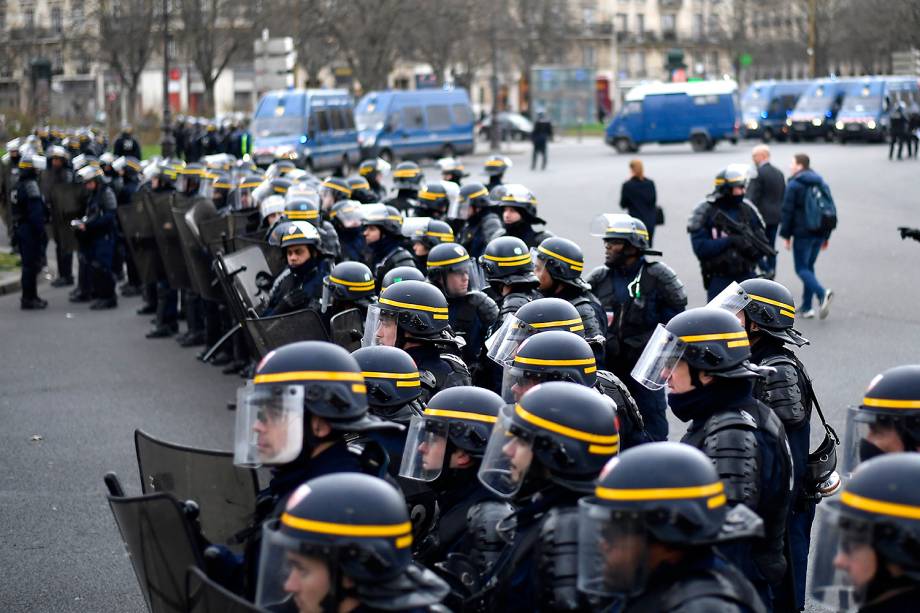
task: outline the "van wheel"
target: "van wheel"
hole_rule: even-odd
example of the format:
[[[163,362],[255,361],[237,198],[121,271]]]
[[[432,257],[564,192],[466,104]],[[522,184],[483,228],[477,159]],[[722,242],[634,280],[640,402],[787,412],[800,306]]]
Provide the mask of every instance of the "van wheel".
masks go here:
[[[448,144],[443,147],[441,151],[441,157],[454,157],[455,153],[454,148]]]
[[[706,151],[710,149],[710,139],[704,134],[698,133],[692,135],[690,141],[693,151],[698,152]]]
[[[394,156],[392,152],[388,149],[384,149],[380,151],[378,157],[386,162],[392,166],[394,162]]]
[[[339,168],[339,172],[341,177],[345,178],[351,173],[352,169],[352,165],[347,155],[342,157],[342,161]]]
[[[614,147],[618,153],[624,154],[632,152],[633,148],[628,138],[617,138],[614,142]]]

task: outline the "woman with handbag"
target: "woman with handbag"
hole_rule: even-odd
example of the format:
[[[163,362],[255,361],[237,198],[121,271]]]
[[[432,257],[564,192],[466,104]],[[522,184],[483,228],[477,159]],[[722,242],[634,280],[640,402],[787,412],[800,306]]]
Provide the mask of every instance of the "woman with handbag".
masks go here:
[[[657,196],[654,182],[644,176],[644,167],[642,161],[638,159],[632,159],[629,164],[631,175],[630,179],[623,183],[621,191],[620,206],[628,212],[630,216],[640,219],[645,225],[649,233],[649,246],[652,245],[655,227],[664,223],[663,212],[657,205]]]

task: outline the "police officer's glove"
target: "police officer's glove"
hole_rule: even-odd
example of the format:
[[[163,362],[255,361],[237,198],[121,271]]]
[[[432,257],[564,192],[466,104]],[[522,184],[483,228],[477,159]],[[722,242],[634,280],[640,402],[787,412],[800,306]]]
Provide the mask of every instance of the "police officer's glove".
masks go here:
[[[303,309],[307,306],[308,300],[302,289],[297,289],[288,293],[280,302],[278,312],[281,313],[291,312]]]
[[[267,293],[271,290],[273,283],[273,277],[268,273],[264,271],[259,271],[255,277],[255,284],[257,288],[263,292]]]

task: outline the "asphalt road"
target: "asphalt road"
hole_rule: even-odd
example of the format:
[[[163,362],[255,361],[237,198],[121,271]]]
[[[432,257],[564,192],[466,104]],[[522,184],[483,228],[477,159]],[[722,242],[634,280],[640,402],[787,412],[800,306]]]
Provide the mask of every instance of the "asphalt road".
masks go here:
[[[52,304],[44,313],[19,312],[17,295],[0,298],[0,468],[0,608],[4,611],[141,611],[144,605],[105,499],[102,475],[114,469],[132,493],[139,492],[132,436],[136,427],[186,445],[230,449],[234,414],[224,408],[241,381],[194,360],[195,350],[182,350],[171,340],[146,341],[147,319],[134,314],[138,300],[123,300],[119,310],[99,313],[66,302],[66,290],[53,290],[46,285],[40,291]],[[800,322],[799,328],[814,344],[801,352],[831,421],[841,434],[846,406],[857,402],[870,379],[884,368],[918,359],[914,346],[920,338],[919,291],[915,267],[920,260],[920,243],[900,241],[895,226],[920,224],[916,201],[918,162],[889,162],[880,146],[803,144],[774,146],[774,163],[785,171],[794,152],[809,152],[815,169],[830,182],[840,214],[840,227],[818,260],[817,275],[837,296],[829,319]],[[597,141],[551,143],[549,170],[530,172],[528,153],[512,153],[514,165],[505,178],[528,185],[536,194],[551,230],[579,242],[586,250],[588,268],[601,263],[601,241],[587,236],[588,223],[597,213],[618,211],[619,184],[626,178],[628,159]],[[710,153],[692,153],[688,146],[648,147],[639,154],[655,184],[668,221],[656,234],[656,244],[687,286],[692,307],[706,301],[684,223],[694,205],[710,190],[715,172],[729,163],[748,162],[750,145],[722,145]],[[793,271],[791,254],[781,253],[777,277],[799,297],[801,286]],[[477,179],[481,157],[466,161]],[[672,421],[672,438],[678,438],[684,426]]]

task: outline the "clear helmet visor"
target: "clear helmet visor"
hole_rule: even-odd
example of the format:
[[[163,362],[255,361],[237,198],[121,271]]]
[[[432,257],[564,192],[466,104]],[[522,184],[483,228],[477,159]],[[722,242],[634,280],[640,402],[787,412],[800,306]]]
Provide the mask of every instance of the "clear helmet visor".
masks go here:
[[[274,611],[301,610],[294,599],[314,601],[318,605],[327,594],[318,587],[315,592],[309,588],[316,583],[323,584],[329,582],[317,581],[318,575],[328,574],[328,564],[318,557],[306,555],[300,541],[285,535],[279,529],[280,520],[274,519],[263,524],[255,602],[261,609]]]
[[[506,403],[517,403],[525,393],[543,381],[540,377],[513,366],[505,366],[503,372],[501,396]]]
[[[362,210],[361,205],[355,203],[336,207],[330,213],[330,218],[338,222],[344,228],[351,229],[360,227],[363,220]]]
[[[451,200],[450,203],[447,214],[447,219],[467,220],[470,216],[472,208],[469,199],[460,197]]]
[[[633,369],[631,375],[638,383],[651,390],[659,390],[664,387],[674,368],[686,349],[686,344],[662,325],[660,323],[651,337]]]
[[[319,209],[319,196],[316,190],[310,186],[305,184],[295,184],[283,195],[285,202],[293,202],[301,200],[307,200],[316,204],[316,208]]]
[[[812,596],[826,607],[836,611],[854,611],[858,609],[869,583],[874,576],[880,561],[871,544],[870,528],[867,523],[854,521],[843,516],[832,502],[820,505],[813,532],[817,537],[812,548],[814,559],[809,565],[810,575],[809,582]]]
[[[719,308],[727,311],[735,315],[742,311],[751,301],[750,297],[744,289],[737,282],[733,282],[705,305],[711,308]]]
[[[260,206],[262,201],[269,196],[274,194],[273,188],[270,180],[267,179],[263,181],[256,187],[251,190],[250,197],[251,201],[250,208],[255,208]]]
[[[321,299],[321,312],[325,313],[330,308],[334,302],[334,295],[335,291],[327,276],[324,280],[323,285],[323,289]]]
[[[43,171],[47,169],[47,160],[44,156],[36,155],[32,155],[31,159],[33,167],[36,171]]]
[[[513,497],[520,489],[533,461],[532,440],[523,432],[513,426],[511,414],[513,407],[509,405],[501,411],[494,426],[477,475],[481,483],[491,491],[504,498]]]
[[[511,366],[515,355],[521,342],[533,333],[533,327],[512,315],[508,315],[497,330],[485,342],[488,357],[501,366]]]
[[[379,305],[369,305],[365,321],[364,334],[362,338],[362,347],[376,346],[380,345],[391,346],[396,346],[396,342],[398,330],[397,319],[391,312],[382,310]]]
[[[848,407],[844,440],[843,461],[843,474],[848,477],[860,463],[884,453],[905,451],[904,440],[901,434],[903,427],[901,420],[884,413],[853,407]],[[913,419],[918,419],[916,412],[907,411]]]
[[[617,214],[605,213],[599,215],[592,220],[589,226],[589,234],[594,237],[604,238],[610,233],[617,232],[619,233],[632,234],[634,230],[631,216],[624,214]]]
[[[462,297],[474,292],[483,290],[487,285],[481,268],[476,260],[470,258],[463,261],[443,267],[432,267],[430,261],[428,270],[430,279],[437,281],[446,297]]]
[[[619,517],[613,520],[610,510],[589,498],[579,500],[577,589],[588,594],[606,597],[635,595],[645,587],[648,573],[647,568],[648,538],[644,527],[638,519]]]
[[[449,424],[442,420],[429,418],[422,415],[413,415],[410,424],[399,472],[400,477],[415,480],[429,482],[433,481],[439,477],[446,461]]]
[[[426,236],[431,218],[429,217],[405,217],[401,227],[401,235],[411,240],[417,237],[421,237]]]
[[[291,462],[301,453],[303,441],[304,391],[303,386],[287,385],[267,386],[250,384],[239,389],[237,393],[236,425],[235,430],[234,463],[239,466],[258,467],[264,465],[278,465]]]

